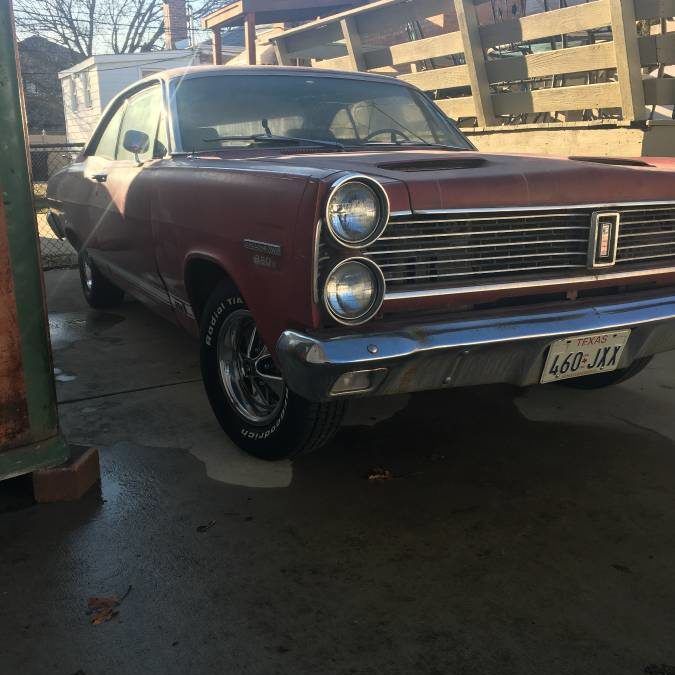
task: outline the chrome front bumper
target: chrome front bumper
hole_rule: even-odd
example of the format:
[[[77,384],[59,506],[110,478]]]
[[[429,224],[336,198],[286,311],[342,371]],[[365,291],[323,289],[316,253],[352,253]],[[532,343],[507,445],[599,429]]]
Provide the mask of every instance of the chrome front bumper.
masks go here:
[[[482,312],[479,318],[463,317],[413,325],[398,323],[384,330],[329,337],[316,337],[289,330],[282,333],[277,344],[277,353],[285,379],[292,390],[311,400],[327,400],[333,397],[330,390],[341,375],[352,371],[375,370],[370,388],[355,395],[377,395],[493,383],[510,383],[523,386],[539,382],[548,348],[552,341],[566,336],[629,327],[632,332],[619,364],[622,369],[638,358],[675,349],[675,297],[670,290],[668,295],[646,296],[628,301],[618,301],[555,309],[494,313],[489,316]]]

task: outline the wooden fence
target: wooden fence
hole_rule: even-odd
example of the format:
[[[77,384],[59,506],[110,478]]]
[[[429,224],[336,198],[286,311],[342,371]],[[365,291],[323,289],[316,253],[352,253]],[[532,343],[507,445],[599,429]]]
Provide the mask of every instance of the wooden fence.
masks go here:
[[[388,73],[426,90],[450,117],[477,127],[590,120],[634,122],[653,116],[653,106],[671,106],[675,101],[675,78],[668,77],[667,66],[675,63],[675,31],[669,32],[668,18],[675,16],[675,0],[599,0],[548,10],[550,0],[543,0],[538,13],[522,13],[526,0],[505,5],[508,14],[516,17],[503,20],[495,10],[495,0],[380,0],[286,31],[273,39],[279,64],[310,63],[316,67]]]

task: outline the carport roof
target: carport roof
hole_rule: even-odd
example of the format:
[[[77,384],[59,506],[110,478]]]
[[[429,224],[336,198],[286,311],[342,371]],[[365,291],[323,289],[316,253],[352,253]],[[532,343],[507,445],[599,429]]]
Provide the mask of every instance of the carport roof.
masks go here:
[[[222,27],[244,25],[247,14],[256,14],[256,23],[290,23],[306,21],[315,19],[319,16],[341,11],[354,6],[363,4],[368,0],[237,0],[202,18],[202,28],[211,29]]]

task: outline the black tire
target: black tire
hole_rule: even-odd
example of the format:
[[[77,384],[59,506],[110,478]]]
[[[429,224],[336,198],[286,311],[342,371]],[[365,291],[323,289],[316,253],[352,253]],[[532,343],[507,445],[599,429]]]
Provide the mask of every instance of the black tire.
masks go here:
[[[105,278],[89,255],[86,249],[82,249],[78,255],[78,261],[81,283],[84,295],[87,302],[92,308],[99,309],[105,309],[119,306],[122,302],[124,298],[124,291]]]
[[[346,405],[342,400],[317,403],[306,400],[293,392],[285,385],[266,347],[257,334],[254,320],[243,300],[230,283],[223,282],[215,290],[208,301],[202,314],[200,332],[200,359],[203,382],[212,408],[223,430],[243,450],[261,459],[274,460],[297,457],[317,449],[326,444],[340,428]]]
[[[631,365],[626,368],[614,371],[565,380],[562,380],[558,383],[572,388],[589,390],[598,389],[618,384],[627,380],[633,377],[639,373],[649,364],[653,357],[649,356],[634,361]]]

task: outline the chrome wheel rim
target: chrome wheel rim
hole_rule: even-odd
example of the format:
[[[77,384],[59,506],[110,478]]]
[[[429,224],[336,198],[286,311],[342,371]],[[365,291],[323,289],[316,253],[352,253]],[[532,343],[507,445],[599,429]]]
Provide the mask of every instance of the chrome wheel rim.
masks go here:
[[[88,256],[84,256],[83,259],[83,266],[82,264],[84,282],[87,290],[91,291],[93,287],[93,271]]]
[[[267,348],[262,341],[257,331],[254,320],[248,310],[237,310],[227,317],[220,328],[217,341],[217,354],[220,377],[223,389],[229,401],[238,414],[247,421],[256,425],[265,425],[275,419],[282,408],[286,393],[286,386]]]

